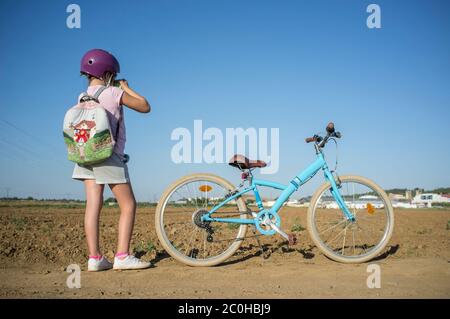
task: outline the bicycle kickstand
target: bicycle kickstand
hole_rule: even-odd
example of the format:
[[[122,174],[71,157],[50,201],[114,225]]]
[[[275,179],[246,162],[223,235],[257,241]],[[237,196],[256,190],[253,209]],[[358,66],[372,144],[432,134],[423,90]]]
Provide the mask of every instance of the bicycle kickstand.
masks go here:
[[[262,255],[263,259],[268,259],[270,256],[270,252],[268,252],[268,248],[266,251],[264,248],[258,236],[260,235],[253,229],[253,233],[256,240],[261,252],[261,257]]]

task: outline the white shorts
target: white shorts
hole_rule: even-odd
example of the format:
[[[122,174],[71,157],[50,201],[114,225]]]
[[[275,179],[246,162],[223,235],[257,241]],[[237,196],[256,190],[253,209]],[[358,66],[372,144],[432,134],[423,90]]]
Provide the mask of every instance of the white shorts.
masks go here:
[[[81,166],[76,163],[73,171],[72,178],[77,180],[94,179],[96,182],[96,184],[114,184],[129,183],[130,181],[127,164],[125,163],[123,158],[119,155],[114,152],[111,157],[101,163],[89,165],[85,165]]]

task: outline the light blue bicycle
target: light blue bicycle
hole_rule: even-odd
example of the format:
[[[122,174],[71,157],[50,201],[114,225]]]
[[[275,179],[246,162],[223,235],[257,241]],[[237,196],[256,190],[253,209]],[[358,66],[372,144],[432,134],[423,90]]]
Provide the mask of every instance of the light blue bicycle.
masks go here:
[[[323,149],[328,141],[340,138],[341,134],[335,131],[334,124],[330,122],[325,136],[315,135],[305,141],[309,143],[314,143],[317,159],[308,167],[296,176],[286,185],[254,178],[253,170],[267,165],[262,161],[252,161],[241,155],[234,155],[229,164],[242,170],[242,183],[236,188],[228,181],[218,176],[210,174],[195,174],[186,176],[171,184],[159,200],[155,216],[156,231],[160,241],[166,251],[177,260],[190,266],[213,266],[223,262],[233,255],[246,237],[247,226],[254,226],[259,233],[267,236],[279,234],[292,245],[296,243],[295,235],[284,233],[281,227],[280,210],[294,192],[321,171],[326,182],[315,192],[310,201],[307,214],[307,228],[315,244],[325,255],[334,260],[345,263],[361,263],[372,259],[380,254],[385,248],[393,232],[394,222],[393,208],[388,197],[382,188],[367,178],[352,175],[338,176],[336,172],[330,170],[325,160]],[[264,207],[257,187],[269,187],[282,191],[272,207]],[[253,193],[255,206],[247,205],[245,201],[249,193]]]

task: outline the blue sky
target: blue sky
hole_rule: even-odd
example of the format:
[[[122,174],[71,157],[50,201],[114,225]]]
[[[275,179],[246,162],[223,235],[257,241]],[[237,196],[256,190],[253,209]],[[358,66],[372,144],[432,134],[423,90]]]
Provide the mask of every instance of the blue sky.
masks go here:
[[[8,187],[10,196],[32,196],[40,198],[84,198],[82,183],[71,180],[73,164],[67,161],[61,130],[64,112],[75,103],[79,93],[85,89],[86,81],[79,76],[79,61],[84,52],[92,48],[103,48],[113,53],[121,63],[121,73],[136,90],[147,97],[154,110],[145,115],[126,110],[127,141],[126,150],[132,157],[129,168],[136,197],[142,201],[155,200],[169,183],[185,174],[197,172],[213,172],[238,183],[239,172],[224,164],[173,164],[169,153],[175,142],[170,139],[171,132],[178,127],[193,129],[194,119],[202,119],[204,127],[231,128],[280,128],[280,168],[277,174],[262,177],[285,183],[315,158],[312,146],[304,144],[304,138],[322,130],[328,121],[333,120],[344,136],[339,145],[339,172],[363,175],[373,179],[385,188],[417,186],[427,188],[450,185],[450,151],[448,139],[448,121],[450,117],[450,26],[448,1],[162,1],[0,1],[0,109],[0,196],[4,196]],[[74,2],[81,6],[81,29],[68,29],[66,7]],[[381,29],[368,29],[366,8],[371,2],[381,6]],[[299,196],[310,193],[322,180],[317,177]],[[329,147],[328,160],[334,161],[334,147]]]

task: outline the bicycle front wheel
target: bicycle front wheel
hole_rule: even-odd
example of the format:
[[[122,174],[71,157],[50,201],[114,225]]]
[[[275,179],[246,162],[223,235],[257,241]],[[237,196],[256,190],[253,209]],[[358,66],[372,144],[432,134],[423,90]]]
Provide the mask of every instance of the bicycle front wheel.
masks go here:
[[[193,174],[182,178],[173,183],[164,193],[158,203],[155,216],[155,224],[158,237],[165,250],[175,259],[190,266],[213,266],[223,262],[234,254],[241,244],[246,234],[247,225],[243,224],[220,223],[216,222],[202,222],[201,217],[206,214],[215,206],[222,202],[230,191],[234,190],[234,186],[229,182],[218,176],[210,174]],[[244,200],[238,197],[222,207],[212,216],[218,218],[247,218],[247,209]]]
[[[366,178],[358,176],[341,176],[339,191],[348,208],[355,218],[354,222],[347,219],[330,192],[331,186],[329,182],[322,185],[313,196],[308,211],[308,229],[315,244],[326,256],[336,261],[344,263],[361,263],[371,260],[380,254],[389,242],[393,231],[394,223],[393,209],[389,199],[384,190],[372,181]]]

